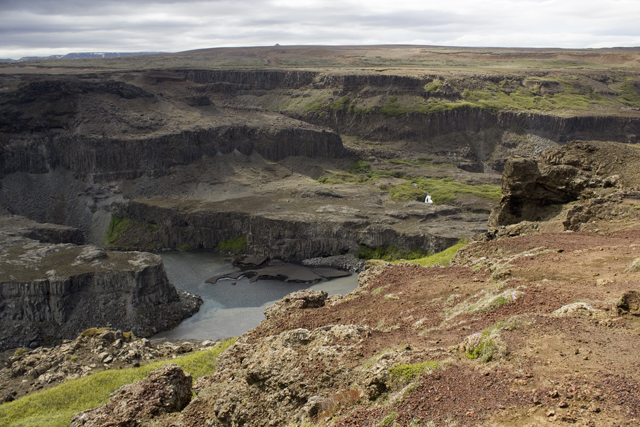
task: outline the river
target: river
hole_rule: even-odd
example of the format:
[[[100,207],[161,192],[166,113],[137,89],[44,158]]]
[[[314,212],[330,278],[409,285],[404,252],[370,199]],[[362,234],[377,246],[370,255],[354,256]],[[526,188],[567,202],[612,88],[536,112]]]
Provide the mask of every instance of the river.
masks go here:
[[[202,297],[204,302],[198,313],[184,321],[174,329],[157,334],[152,338],[217,340],[240,335],[259,325],[264,318],[263,310],[289,293],[303,289],[324,290],[330,294],[348,294],[357,287],[357,274],[314,284],[289,283],[273,280],[261,280],[251,283],[247,278],[219,280],[216,284],[205,283],[205,280],[213,276],[223,274],[232,270],[231,259],[227,256],[208,251],[194,251],[186,252],[171,251],[160,253],[169,279],[176,287]]]

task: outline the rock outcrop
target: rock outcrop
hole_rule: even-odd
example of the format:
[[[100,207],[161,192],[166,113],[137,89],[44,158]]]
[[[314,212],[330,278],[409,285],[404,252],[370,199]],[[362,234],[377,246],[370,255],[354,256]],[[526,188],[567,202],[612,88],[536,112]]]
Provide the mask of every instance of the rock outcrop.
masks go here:
[[[140,425],[141,421],[165,414],[180,411],[190,403],[192,392],[192,377],[175,364],[168,364],[150,373],[148,377],[136,383],[124,386],[112,393],[108,403],[99,407],[79,413],[71,421],[71,427],[124,427]]]
[[[21,217],[9,216],[0,218],[0,238],[2,248],[0,255],[0,349],[28,346],[32,347],[74,337],[89,327],[109,327],[131,331],[143,337],[171,327],[198,310],[201,303],[199,298],[176,289],[168,282],[161,258],[153,254],[138,252],[110,252],[94,246],[79,246],[71,242],[80,240],[76,230],[56,225],[39,224]]]
[[[484,231],[486,218],[484,214],[463,213],[458,207],[432,205],[416,202],[397,204],[405,210],[386,211],[363,197],[340,201],[335,205],[329,205],[321,199],[311,200],[307,198],[300,200],[287,198],[287,204],[283,206],[276,203],[275,197],[271,195],[239,199],[212,204],[184,213],[180,202],[147,200],[130,202],[119,209],[115,216],[134,220],[129,227],[113,240],[113,246],[121,248],[143,248],[148,251],[190,245],[194,248],[214,248],[221,242],[246,236],[246,252],[291,261],[299,261],[309,258],[358,251],[360,244],[372,248],[388,245],[407,250],[422,248],[427,251],[438,252],[456,243],[459,239]]]
[[[33,349],[18,348],[10,357],[3,358],[0,370],[0,398],[10,396],[11,401],[33,392],[54,387],[64,382],[105,370],[129,368],[144,365],[157,360],[168,359],[214,346],[215,342],[195,340],[172,342],[135,337],[131,332],[114,331],[108,328],[91,328],[84,331],[74,340],[65,340],[62,344],[51,347],[40,347]]]
[[[640,150],[637,146],[610,142],[591,141],[587,142],[574,141],[561,148],[546,151],[539,159],[529,159],[515,156],[507,161],[503,175],[503,196],[501,202],[494,209],[489,220],[489,227],[505,226],[523,221],[539,221],[546,220],[559,214],[563,204],[583,199],[583,204],[574,205],[567,215],[566,224],[567,229],[573,229],[590,218],[585,210],[591,198],[594,205],[603,204],[605,199],[594,200],[613,192],[625,191],[636,191],[640,182],[640,177],[634,165],[640,161]]]

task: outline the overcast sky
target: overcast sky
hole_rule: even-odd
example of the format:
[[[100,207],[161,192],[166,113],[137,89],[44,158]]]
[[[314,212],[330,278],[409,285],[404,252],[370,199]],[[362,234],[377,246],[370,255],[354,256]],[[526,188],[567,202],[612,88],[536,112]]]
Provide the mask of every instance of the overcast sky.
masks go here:
[[[459,46],[550,47],[593,47],[640,46],[640,0],[383,0],[215,0],[211,1],[129,0],[0,0],[0,58],[19,58],[23,56],[42,56],[75,52],[122,52],[155,51],[175,52],[202,48],[236,46],[309,45],[417,44]]]

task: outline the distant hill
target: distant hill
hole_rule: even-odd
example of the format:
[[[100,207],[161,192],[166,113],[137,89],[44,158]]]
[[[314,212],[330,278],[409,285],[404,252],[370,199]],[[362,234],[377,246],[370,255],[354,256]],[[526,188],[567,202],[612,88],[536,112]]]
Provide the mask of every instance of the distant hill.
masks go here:
[[[165,52],[77,52],[64,55],[53,55],[44,57],[36,56],[23,57],[19,59],[4,59],[0,58],[0,62],[19,62],[36,60],[57,59],[83,59],[106,58],[111,58],[129,56],[154,55],[154,54],[167,53]]]

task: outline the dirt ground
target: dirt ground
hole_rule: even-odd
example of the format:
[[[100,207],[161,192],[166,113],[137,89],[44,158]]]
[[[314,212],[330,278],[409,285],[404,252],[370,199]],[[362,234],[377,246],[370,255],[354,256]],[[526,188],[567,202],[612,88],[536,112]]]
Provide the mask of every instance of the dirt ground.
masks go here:
[[[412,349],[414,364],[436,359],[440,366],[404,392],[403,399],[341,408],[334,416],[333,426],[374,425],[389,416],[399,425],[477,425],[534,426],[546,420],[589,426],[638,425],[640,418],[640,362],[636,354],[640,346],[640,317],[617,307],[621,297],[631,291],[640,291],[640,272],[633,265],[640,257],[640,227],[637,223],[624,225],[633,229],[610,233],[576,232],[537,234],[489,242],[472,243],[458,256],[458,266],[424,268],[412,265],[386,265],[379,274],[361,278],[361,285],[355,293],[322,307],[267,321],[247,334],[250,342],[286,330],[297,328],[313,329],[332,324],[368,325],[374,332],[363,344],[360,354],[345,355],[345,365],[357,370],[367,359],[397,346]],[[498,349],[487,363],[468,358],[462,348],[466,338],[499,324],[501,328]],[[515,296],[501,304],[483,306],[482,301],[499,294]]]

